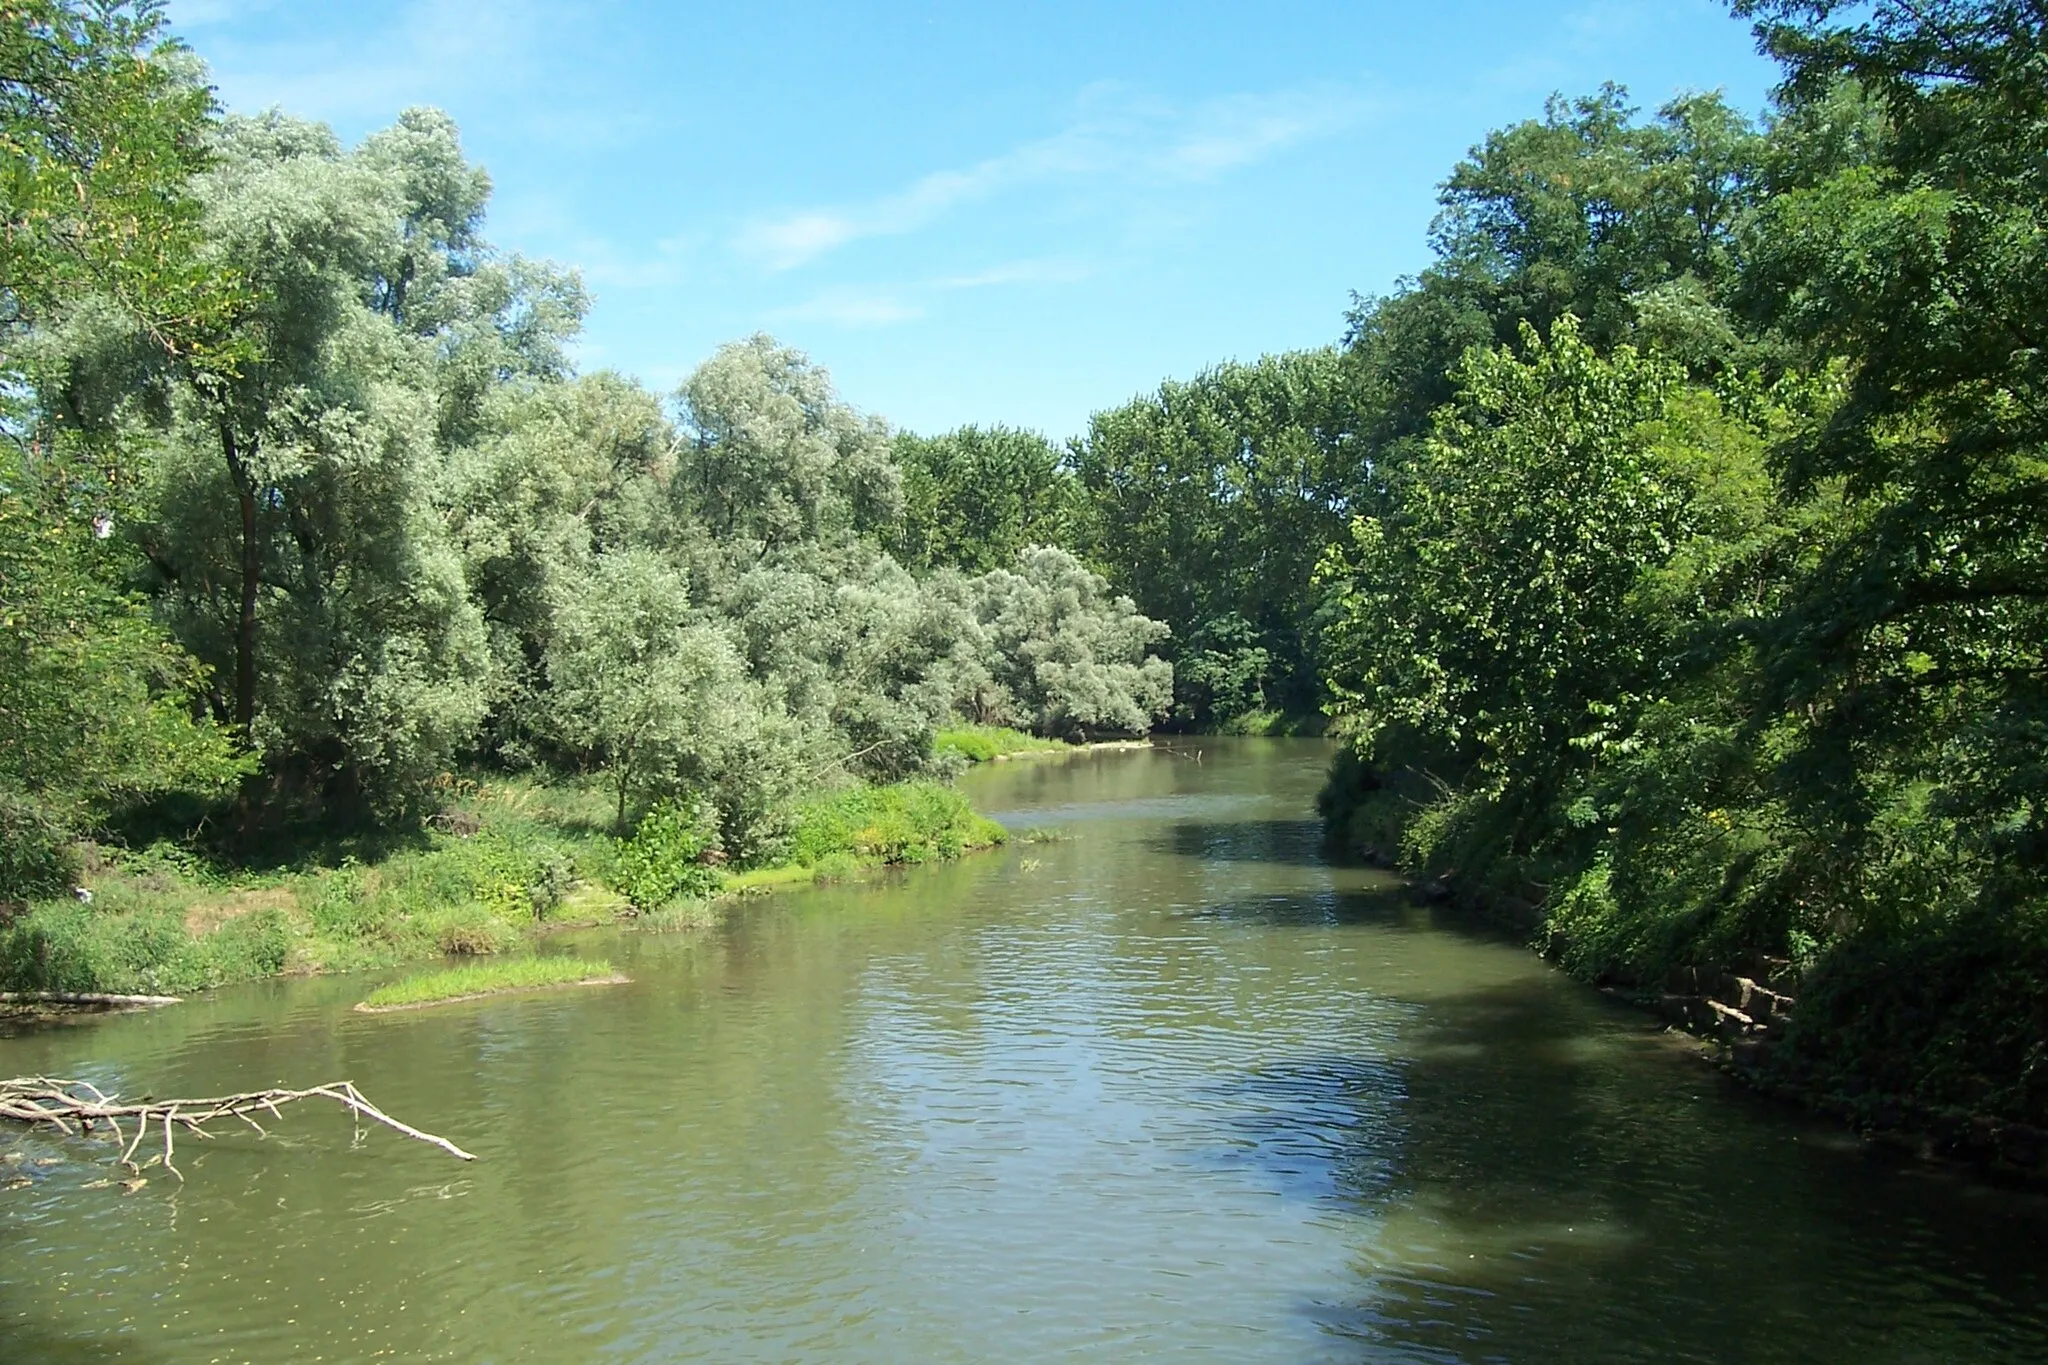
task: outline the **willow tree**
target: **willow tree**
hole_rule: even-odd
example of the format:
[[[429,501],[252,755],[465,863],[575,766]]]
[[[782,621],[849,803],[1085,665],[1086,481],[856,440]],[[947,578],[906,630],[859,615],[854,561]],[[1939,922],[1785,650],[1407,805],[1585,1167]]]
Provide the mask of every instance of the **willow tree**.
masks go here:
[[[270,770],[373,803],[403,799],[471,738],[486,709],[492,681],[486,631],[440,505],[450,431],[473,426],[472,349],[499,384],[526,373],[545,380],[559,364],[559,336],[577,314],[574,279],[526,270],[527,291],[476,235],[488,182],[463,162],[452,124],[432,111],[409,111],[395,128],[346,153],[327,128],[274,115],[226,122],[214,166],[199,181],[209,255],[244,281],[244,294],[226,326],[240,356],[233,366],[177,365],[169,421],[152,473],[152,515],[140,535],[157,572],[161,607],[183,640],[229,684],[214,691],[214,710],[265,755]],[[530,326],[537,311],[555,319],[546,328]]]
[[[895,525],[902,513],[901,474],[890,455],[888,426],[840,401],[827,372],[764,334],[723,346],[676,391],[688,438],[680,450],[674,488],[682,512],[722,541],[747,541],[766,548],[875,532]]]

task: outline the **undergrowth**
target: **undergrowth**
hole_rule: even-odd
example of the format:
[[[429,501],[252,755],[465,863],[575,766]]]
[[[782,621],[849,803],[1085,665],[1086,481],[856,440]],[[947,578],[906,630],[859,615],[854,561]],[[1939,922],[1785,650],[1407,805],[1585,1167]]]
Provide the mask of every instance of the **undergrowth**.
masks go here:
[[[781,855],[732,873],[718,867],[712,831],[694,804],[657,805],[628,839],[613,838],[611,796],[594,785],[496,779],[450,782],[444,807],[426,829],[369,846],[350,834],[326,844],[302,839],[293,858],[255,869],[161,839],[138,847],[82,846],[75,874],[90,900],[45,895],[0,927],[0,989],[178,994],[281,974],[377,969],[445,955],[493,955],[520,951],[553,927],[634,917],[647,929],[697,927],[714,917],[708,899],[722,891],[840,876],[862,865],[926,862],[1001,843],[1004,832],[950,788],[930,782],[847,788],[817,797],[793,809]]]

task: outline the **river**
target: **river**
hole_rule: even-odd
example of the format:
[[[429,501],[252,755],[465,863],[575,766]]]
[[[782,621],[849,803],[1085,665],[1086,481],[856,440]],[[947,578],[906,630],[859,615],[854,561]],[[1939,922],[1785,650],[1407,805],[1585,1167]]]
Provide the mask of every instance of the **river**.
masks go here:
[[[750,901],[713,931],[568,935],[549,948],[611,957],[632,983],[372,1018],[351,1013],[364,979],[294,980],[0,1040],[4,1074],[73,1074],[133,1093],[194,1094],[349,1077],[391,1112],[478,1152],[473,1166],[307,1104],[273,1135],[180,1144],[183,1187],[157,1170],[144,1190],[87,1189],[97,1148],[12,1132],[0,1137],[27,1186],[0,1191],[0,1359],[9,1362],[1011,1361],[2032,1362],[2048,1361],[2048,1202],[1868,1155],[1836,1131],[1742,1094],[1638,1016],[1560,977],[1524,949],[1438,922],[1379,874],[1323,861],[1311,807],[1326,750],[1308,741],[1189,741],[1170,749],[996,765],[964,779],[972,798],[1006,824],[1060,835],[959,862]]]

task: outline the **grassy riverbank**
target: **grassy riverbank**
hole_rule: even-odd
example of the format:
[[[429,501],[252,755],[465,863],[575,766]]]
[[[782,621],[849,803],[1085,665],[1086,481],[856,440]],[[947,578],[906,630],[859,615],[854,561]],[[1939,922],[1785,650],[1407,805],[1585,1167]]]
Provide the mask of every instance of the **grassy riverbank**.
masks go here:
[[[164,841],[137,848],[86,846],[81,884],[92,898],[36,901],[0,931],[0,989],[178,993],[270,976],[374,969],[450,955],[491,955],[517,951],[553,929],[637,918],[672,926],[708,920],[705,900],[728,892],[843,875],[864,866],[940,860],[1003,842],[1003,831],[950,788],[930,783],[847,787],[791,809],[773,855],[746,867],[692,869],[687,893],[636,907],[627,895],[633,842],[613,837],[611,795],[596,784],[497,778],[454,784],[436,820],[418,829],[337,835],[234,865]]]

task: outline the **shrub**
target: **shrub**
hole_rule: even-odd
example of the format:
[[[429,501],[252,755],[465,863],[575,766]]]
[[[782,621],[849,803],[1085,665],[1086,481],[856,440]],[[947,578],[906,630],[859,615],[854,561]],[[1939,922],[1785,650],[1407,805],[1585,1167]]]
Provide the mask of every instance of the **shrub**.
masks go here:
[[[77,857],[66,824],[43,804],[23,793],[0,788],[0,904],[19,904],[64,893],[78,875]]]
[[[687,802],[667,801],[656,806],[640,820],[631,838],[619,843],[616,889],[641,911],[654,910],[682,898],[707,896],[718,888],[721,878],[716,869],[705,862],[705,855],[716,848],[717,813],[707,802],[695,798]]]
[[[962,725],[939,730],[934,738],[935,754],[957,754],[972,763],[986,763],[1000,756],[1023,752],[1060,750],[1068,747],[1059,741],[1044,739],[1004,727],[980,725]]]
[[[791,843],[791,862],[815,868],[836,854],[867,862],[920,863],[935,857],[950,858],[971,847],[984,847],[1003,842],[1006,836],[1000,826],[978,815],[956,790],[929,782],[913,782],[881,787],[852,787],[798,807]]]

